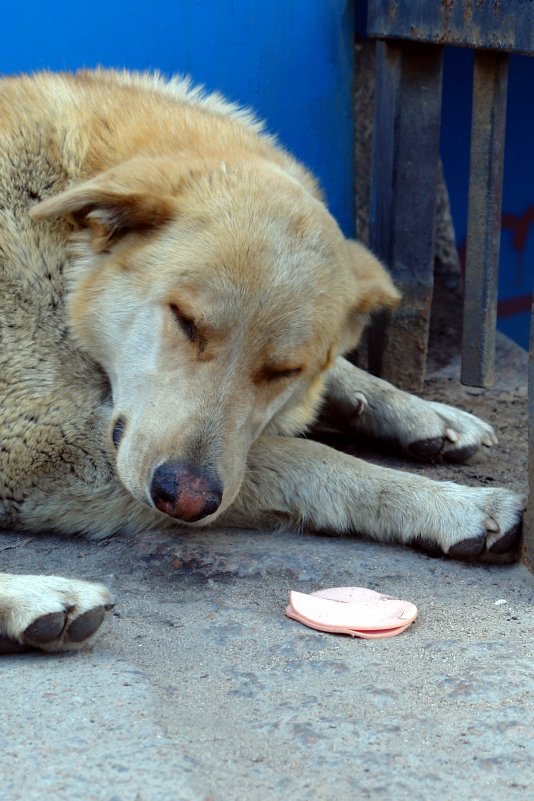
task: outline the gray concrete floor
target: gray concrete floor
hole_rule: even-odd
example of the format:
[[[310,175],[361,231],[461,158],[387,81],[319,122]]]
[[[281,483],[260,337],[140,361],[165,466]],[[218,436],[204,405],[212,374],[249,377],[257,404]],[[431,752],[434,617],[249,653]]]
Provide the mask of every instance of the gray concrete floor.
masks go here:
[[[369,799],[376,801],[522,801],[534,795],[534,713],[533,626],[534,577],[518,564],[482,566],[432,559],[410,550],[364,542],[355,537],[334,538],[297,533],[218,531],[144,536],[98,543],[6,532],[0,535],[2,569],[15,572],[43,572],[102,579],[112,585],[118,601],[110,627],[91,651],[59,656],[28,654],[5,657],[0,663],[1,710],[0,801],[47,799],[71,801],[319,801]],[[500,482],[525,490],[526,448],[524,357],[503,345],[500,351],[500,383],[489,393],[458,389],[454,364],[441,367],[428,381],[428,395],[482,414],[496,424],[503,441],[497,450],[467,466],[412,466],[390,458],[387,463],[469,483]],[[290,589],[305,591],[340,585],[366,586],[413,601],[419,606],[420,617],[408,631],[390,640],[367,641],[313,631],[283,616]]]

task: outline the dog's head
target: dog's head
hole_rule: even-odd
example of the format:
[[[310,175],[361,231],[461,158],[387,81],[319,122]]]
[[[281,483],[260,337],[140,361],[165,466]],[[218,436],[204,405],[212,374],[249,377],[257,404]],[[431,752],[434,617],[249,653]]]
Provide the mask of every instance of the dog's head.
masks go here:
[[[321,400],[323,380],[337,355],[354,348],[371,310],[395,304],[399,296],[381,265],[361,246],[345,239],[320,199],[273,163],[251,156],[210,161],[137,158],[42,202],[31,212],[36,220],[68,215],[75,223],[69,297],[70,324],[79,342],[106,371],[112,387],[113,413],[109,437],[115,447],[118,477],[135,498],[181,520],[210,522],[233,502],[241,484],[250,446],[260,434],[295,434],[312,422]]]

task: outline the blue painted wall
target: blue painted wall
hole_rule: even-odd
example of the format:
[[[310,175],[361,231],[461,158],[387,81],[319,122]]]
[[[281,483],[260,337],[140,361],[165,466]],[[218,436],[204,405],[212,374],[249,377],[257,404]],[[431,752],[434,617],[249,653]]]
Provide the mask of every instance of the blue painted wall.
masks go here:
[[[74,3],[70,0],[18,0],[2,7],[2,46],[0,50],[0,73],[17,73],[46,68],[60,70],[99,65],[139,69],[156,68],[168,74],[184,71],[211,90],[217,89],[241,103],[253,106],[285,145],[319,176],[331,210],[347,235],[353,234],[354,221],[351,87],[352,73],[352,0],[162,0],[114,0],[93,0],[89,3]]]

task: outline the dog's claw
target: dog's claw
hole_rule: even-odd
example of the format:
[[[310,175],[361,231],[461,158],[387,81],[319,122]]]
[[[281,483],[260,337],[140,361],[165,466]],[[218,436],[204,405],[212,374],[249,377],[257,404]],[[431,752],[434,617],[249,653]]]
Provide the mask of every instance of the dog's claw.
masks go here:
[[[456,432],[452,429],[451,428],[447,428],[445,432],[446,438],[450,441],[454,443],[458,442],[458,436]]]

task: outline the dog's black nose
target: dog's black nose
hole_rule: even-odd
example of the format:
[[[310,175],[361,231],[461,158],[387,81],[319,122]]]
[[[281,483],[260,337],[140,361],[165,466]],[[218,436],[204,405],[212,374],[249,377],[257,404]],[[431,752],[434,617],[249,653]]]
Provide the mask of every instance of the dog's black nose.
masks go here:
[[[202,468],[184,461],[174,460],[159,465],[155,470],[152,477],[150,488],[150,495],[157,509],[173,517],[188,522],[194,522],[202,519],[214,513],[219,507],[222,501],[223,489],[221,482],[216,472],[211,468]]]

